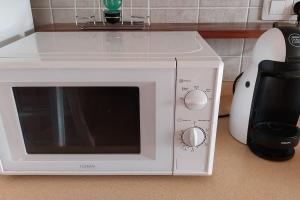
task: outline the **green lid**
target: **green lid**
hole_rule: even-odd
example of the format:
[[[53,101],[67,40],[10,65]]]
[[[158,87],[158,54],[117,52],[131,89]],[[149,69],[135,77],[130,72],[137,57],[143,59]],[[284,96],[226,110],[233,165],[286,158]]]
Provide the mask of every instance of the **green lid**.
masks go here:
[[[119,8],[120,8],[122,4],[122,0],[103,0],[103,2],[105,6],[108,10],[119,10]]]

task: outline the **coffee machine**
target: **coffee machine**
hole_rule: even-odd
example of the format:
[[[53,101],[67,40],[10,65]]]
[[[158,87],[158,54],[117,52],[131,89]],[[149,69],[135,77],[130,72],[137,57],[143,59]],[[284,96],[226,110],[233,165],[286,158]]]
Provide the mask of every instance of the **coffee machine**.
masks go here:
[[[291,159],[295,152],[294,148],[298,143],[300,135],[300,131],[297,125],[299,119],[300,109],[300,28],[297,26],[278,26],[267,31],[259,38],[254,48],[252,63],[248,68],[241,76],[236,85],[230,115],[229,125],[231,134],[234,138],[243,143],[248,145],[252,152],[261,157],[269,160],[280,161]]]

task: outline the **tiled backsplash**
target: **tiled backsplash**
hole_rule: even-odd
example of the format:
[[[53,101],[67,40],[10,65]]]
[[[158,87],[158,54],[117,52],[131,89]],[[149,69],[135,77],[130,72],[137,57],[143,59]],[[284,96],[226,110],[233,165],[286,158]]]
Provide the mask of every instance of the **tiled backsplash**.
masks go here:
[[[223,23],[230,22],[261,22],[261,13],[263,0],[150,0],[151,16],[151,23]],[[251,52],[252,48],[255,43],[256,39],[209,39],[207,40],[222,58],[225,63],[224,80],[232,80],[243,70],[248,66],[251,61]],[[74,0],[31,0],[33,14],[35,25],[40,25],[54,23],[74,23],[75,19],[74,6]],[[94,0],[77,0],[79,9],[78,12],[80,16],[90,16],[93,11],[93,4]],[[135,13],[141,13],[146,12],[147,4],[147,0],[132,0]],[[123,0],[125,9],[129,7],[130,3],[130,0]]]
[[[214,48],[217,53],[221,56],[224,63],[224,73],[223,80],[226,81],[230,81],[234,80],[237,75],[241,72],[245,70],[251,63],[252,57],[252,51],[257,39],[206,39],[207,42]]]
[[[151,22],[156,23],[215,23],[238,22],[255,22],[260,21],[263,0],[150,0],[151,16]],[[35,24],[39,25],[44,24],[55,23],[74,22],[74,0],[31,0],[32,7]],[[79,14],[86,15],[90,15],[93,11],[93,4],[94,0],[78,0]],[[147,4],[147,0],[132,0],[134,9],[134,12],[141,13],[146,12]],[[130,6],[130,0],[123,0],[125,10]]]

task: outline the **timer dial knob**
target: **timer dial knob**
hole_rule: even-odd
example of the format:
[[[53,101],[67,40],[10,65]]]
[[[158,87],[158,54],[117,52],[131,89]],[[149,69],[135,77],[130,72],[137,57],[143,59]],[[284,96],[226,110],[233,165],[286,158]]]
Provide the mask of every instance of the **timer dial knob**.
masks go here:
[[[208,102],[208,98],[205,92],[204,92],[200,90],[193,90],[186,94],[185,99],[184,97],[184,102],[186,107],[191,110],[200,110],[204,108]]]
[[[205,141],[206,137],[205,132],[200,128],[196,127],[192,127],[184,131],[182,137],[183,143],[188,146],[192,147],[196,147],[200,145]]]

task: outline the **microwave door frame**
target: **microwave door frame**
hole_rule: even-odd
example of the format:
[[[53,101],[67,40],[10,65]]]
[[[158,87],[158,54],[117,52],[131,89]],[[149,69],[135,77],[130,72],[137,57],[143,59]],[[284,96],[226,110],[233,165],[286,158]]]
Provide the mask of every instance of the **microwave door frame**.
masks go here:
[[[3,173],[22,174],[63,174],[75,172],[85,174],[114,174],[118,173],[125,174],[172,174],[173,156],[174,112],[175,98],[176,64],[175,60],[155,63],[136,63],[137,69],[127,70],[129,69],[86,69],[85,72],[89,79],[82,78],[82,70],[78,69],[59,69],[60,73],[68,75],[62,76],[57,75],[57,70],[42,70],[38,69],[30,70],[8,70],[7,75],[12,79],[16,79],[11,82],[5,82],[1,80],[5,73],[0,76],[0,93],[6,100],[0,104],[0,111],[2,114],[1,127],[2,131],[1,138],[5,138],[4,145],[0,153]],[[140,102],[150,103],[149,105],[144,105],[140,115],[147,113],[152,109],[153,113],[152,119],[154,124],[149,126],[149,122],[150,118],[146,116],[145,120],[141,120],[141,140],[144,139],[141,144],[141,148],[147,150],[144,154],[138,155],[123,154],[125,155],[90,155],[92,154],[82,155],[77,154],[73,155],[28,155],[26,151],[12,90],[13,86],[72,86],[76,85],[85,86],[103,86],[107,85],[111,86],[115,85],[125,84],[128,86],[138,86],[142,92],[143,98]],[[143,132],[152,127],[154,134],[154,138],[147,138]],[[141,64],[145,64],[149,67],[141,70],[137,70]],[[164,68],[152,68],[156,64],[159,66],[164,65]],[[155,143],[154,147],[149,144],[151,140]],[[116,80],[107,79],[115,75]],[[29,76],[34,77],[29,80],[25,78]],[[88,169],[84,166],[95,166]],[[7,114],[3,115],[4,110],[8,111]],[[151,100],[156,103],[151,105]],[[62,166],[67,163],[71,165]],[[18,148],[11,148],[14,146]]]

